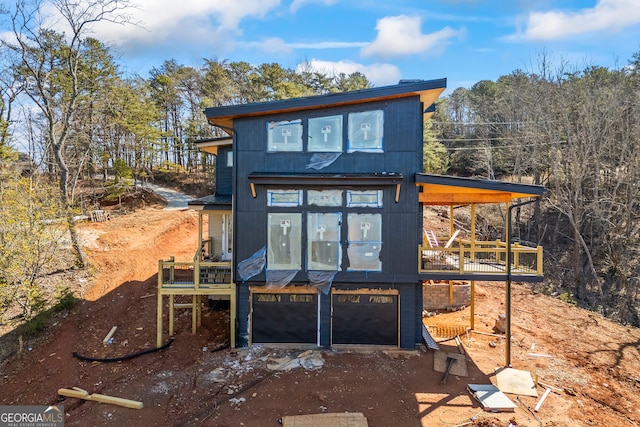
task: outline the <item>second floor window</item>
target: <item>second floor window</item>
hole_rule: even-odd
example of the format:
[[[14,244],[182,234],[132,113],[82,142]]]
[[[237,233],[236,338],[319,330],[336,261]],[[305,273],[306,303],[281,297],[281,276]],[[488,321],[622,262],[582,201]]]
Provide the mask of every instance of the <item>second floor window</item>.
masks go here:
[[[267,122],[267,152],[273,153],[288,152],[333,153],[353,153],[358,152],[379,153],[383,152],[384,120],[384,110],[379,110],[366,111],[309,118]],[[344,140],[345,134],[347,139],[345,145]]]
[[[342,152],[343,140],[342,122],[343,118],[341,114],[333,116],[312,118],[308,119],[308,152]]]
[[[302,151],[302,133],[303,131],[302,120],[298,119],[290,121],[270,122],[267,123],[268,143],[267,151],[272,152],[293,152]]]

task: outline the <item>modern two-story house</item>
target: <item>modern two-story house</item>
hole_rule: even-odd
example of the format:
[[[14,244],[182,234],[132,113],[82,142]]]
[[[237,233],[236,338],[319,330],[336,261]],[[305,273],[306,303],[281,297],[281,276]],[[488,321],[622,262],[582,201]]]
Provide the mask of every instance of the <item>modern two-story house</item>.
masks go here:
[[[230,300],[232,345],[291,344],[324,348],[345,345],[374,345],[413,349],[422,342],[422,284],[431,279],[506,280],[507,274],[520,275],[523,281],[541,279],[541,248],[526,248],[498,242],[476,242],[474,232],[468,240],[457,238],[452,225],[449,235],[431,240],[423,225],[423,206],[433,205],[459,206],[480,203],[510,203],[515,199],[541,196],[542,188],[537,186],[423,174],[423,123],[431,117],[435,100],[446,88],[446,80],[402,81],[398,85],[295,99],[208,108],[205,112],[208,122],[229,136],[197,143],[200,149],[216,156],[216,194],[190,202],[189,206],[201,212],[198,246],[193,263],[159,262],[158,345],[161,341],[163,296],[170,296],[170,335],[173,331],[173,295],[193,295],[193,329],[197,326],[201,295]],[[507,255],[517,252],[517,260]]]

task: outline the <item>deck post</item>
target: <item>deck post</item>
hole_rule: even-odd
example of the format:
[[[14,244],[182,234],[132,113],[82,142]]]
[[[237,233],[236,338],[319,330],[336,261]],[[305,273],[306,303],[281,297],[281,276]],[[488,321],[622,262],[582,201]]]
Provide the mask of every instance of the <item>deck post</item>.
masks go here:
[[[203,255],[202,251],[203,247],[203,215],[202,211],[198,211],[198,248],[197,257],[198,261],[203,259]]]
[[[470,287],[471,298],[470,307],[471,317],[470,322],[470,326],[471,330],[474,330],[475,316],[475,280],[471,280]]]
[[[198,304],[198,295],[193,295],[192,298],[192,334],[196,334],[197,327],[198,309],[197,302]]]
[[[454,207],[455,206],[451,205],[449,207],[449,236],[452,236],[454,231]]]
[[[476,205],[472,203],[471,206],[471,231],[470,229],[471,237],[470,235],[471,243],[471,251],[470,258],[472,262],[475,262],[475,249],[476,227]]]
[[[174,334],[174,313],[175,309],[174,304],[174,295],[170,293],[169,298],[169,336],[173,336]]]
[[[508,202],[507,215],[506,232],[507,254],[506,277],[507,275],[506,290],[506,325],[505,330],[506,340],[506,349],[505,353],[506,359],[506,367],[511,367],[511,274],[512,276],[511,267],[512,258],[511,247],[511,231],[512,209],[535,202],[537,199],[532,199],[527,201],[512,205]]]
[[[159,259],[158,264],[158,280],[157,303],[157,346],[158,348],[162,346],[162,340],[163,318],[163,306],[162,308],[163,300],[162,288],[163,276],[163,261]]]
[[[237,308],[236,307],[236,287],[235,283],[232,283],[230,295],[230,347],[235,349],[236,345],[236,312]]]
[[[538,245],[537,250],[537,264],[536,268],[538,276],[542,276],[543,272],[543,247]]]

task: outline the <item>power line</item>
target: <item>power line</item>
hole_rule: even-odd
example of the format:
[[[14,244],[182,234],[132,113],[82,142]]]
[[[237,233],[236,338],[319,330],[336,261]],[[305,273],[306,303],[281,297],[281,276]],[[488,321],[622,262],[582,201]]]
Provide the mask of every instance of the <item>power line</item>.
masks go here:
[[[469,147],[453,147],[449,148],[445,147],[446,151],[453,151],[474,150],[497,149],[514,148],[518,148],[529,147],[526,145],[521,144],[519,145],[495,146]],[[542,143],[536,144],[536,146],[547,145],[551,145],[562,144],[562,141],[558,141],[556,142],[552,142]]]
[[[536,122],[477,122],[471,123],[449,122],[440,122],[430,121],[431,124],[440,124],[456,126],[465,126],[488,125],[517,125],[532,124]]]

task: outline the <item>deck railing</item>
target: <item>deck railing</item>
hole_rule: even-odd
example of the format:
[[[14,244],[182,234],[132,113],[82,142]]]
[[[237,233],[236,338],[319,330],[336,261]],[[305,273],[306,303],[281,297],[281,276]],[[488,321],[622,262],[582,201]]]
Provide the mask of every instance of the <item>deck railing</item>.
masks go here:
[[[184,289],[205,290],[215,288],[223,288],[232,284],[231,271],[231,262],[210,262],[206,261],[184,262],[177,262],[171,259],[167,261],[163,260],[159,260],[159,286],[161,290],[170,289]]]
[[[451,247],[438,246],[434,247],[419,246],[419,273],[448,273],[457,272],[462,275],[467,274],[506,274],[507,244],[501,241],[472,241],[458,238]],[[512,256],[511,273],[514,276],[530,275],[543,276],[542,246],[533,247],[525,246],[518,243],[512,243],[511,248]]]

